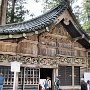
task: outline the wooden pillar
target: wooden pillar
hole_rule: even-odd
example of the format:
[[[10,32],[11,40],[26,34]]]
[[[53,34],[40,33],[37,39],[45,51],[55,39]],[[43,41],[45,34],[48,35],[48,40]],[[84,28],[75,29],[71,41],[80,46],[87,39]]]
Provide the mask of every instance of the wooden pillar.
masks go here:
[[[58,65],[57,64],[57,67],[53,70],[53,86],[52,90],[55,90],[55,84],[54,86],[55,82],[54,84],[56,76],[58,76],[58,67],[57,69]]]
[[[86,56],[87,54],[86,59],[86,70],[88,73],[88,65],[89,67],[88,59],[88,55],[89,55],[87,50]]]
[[[57,67],[53,69],[52,76],[52,90],[55,90],[55,79],[57,75],[58,77],[58,68]]]
[[[26,68],[24,66],[23,73],[24,71],[23,75],[24,73],[23,82],[23,90],[25,89],[25,70]]]
[[[74,66],[72,66],[72,84],[73,90],[74,90]]]
[[[55,73],[56,73],[55,69],[53,69],[52,78],[52,90],[54,90],[54,86],[55,78]]]

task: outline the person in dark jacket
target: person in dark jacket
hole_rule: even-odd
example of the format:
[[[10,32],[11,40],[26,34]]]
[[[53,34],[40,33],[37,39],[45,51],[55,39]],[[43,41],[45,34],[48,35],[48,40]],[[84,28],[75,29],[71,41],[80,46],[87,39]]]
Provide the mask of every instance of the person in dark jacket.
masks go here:
[[[55,83],[55,90],[60,90],[59,85],[60,87],[60,81],[58,76],[56,76]]]
[[[87,80],[87,90],[90,90],[90,80]]]
[[[87,90],[87,84],[82,77],[81,82],[81,90]]]
[[[0,90],[4,90],[3,89],[4,78],[1,72],[0,75]]]

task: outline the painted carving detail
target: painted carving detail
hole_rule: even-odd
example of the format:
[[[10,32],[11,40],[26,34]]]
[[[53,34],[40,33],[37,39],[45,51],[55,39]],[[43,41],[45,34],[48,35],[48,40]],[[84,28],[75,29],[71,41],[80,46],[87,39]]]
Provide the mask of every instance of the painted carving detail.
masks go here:
[[[39,65],[37,64],[42,65],[51,65],[56,66],[54,65],[63,64],[61,65],[66,64],[68,64],[66,65],[70,64],[73,65],[71,64],[79,65],[77,64],[81,65],[85,65],[86,63],[86,58],[82,57],[83,58],[78,57],[80,58],[71,57],[59,56],[60,57],[51,58],[37,57],[21,56],[17,55],[18,56],[4,55],[0,55],[0,62],[9,62],[7,63],[14,61],[18,61],[23,63],[24,64],[35,64]]]

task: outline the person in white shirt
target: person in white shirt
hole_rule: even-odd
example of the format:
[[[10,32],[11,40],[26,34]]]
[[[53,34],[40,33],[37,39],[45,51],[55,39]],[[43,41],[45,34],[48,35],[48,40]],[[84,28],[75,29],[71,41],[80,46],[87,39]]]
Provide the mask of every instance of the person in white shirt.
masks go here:
[[[51,88],[51,81],[49,77],[47,77],[47,78],[44,82],[43,84],[45,85],[43,85],[45,90],[50,90]]]

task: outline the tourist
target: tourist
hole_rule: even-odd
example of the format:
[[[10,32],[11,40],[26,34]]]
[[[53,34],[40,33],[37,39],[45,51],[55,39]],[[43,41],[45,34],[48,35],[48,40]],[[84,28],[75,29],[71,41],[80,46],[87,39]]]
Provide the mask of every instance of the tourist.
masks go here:
[[[0,75],[0,90],[4,90],[3,89],[4,78],[1,72]]]
[[[58,77],[58,75],[55,80],[55,90],[59,90],[60,88],[59,89],[60,85],[60,81]]]
[[[84,78],[82,78],[81,81],[81,90],[87,90],[87,84],[84,80]]]
[[[87,90],[90,90],[90,80],[88,80],[87,83]]]
[[[49,90],[51,87],[51,82],[49,77],[46,77],[48,78],[44,81],[44,85],[43,85],[45,90]]]

